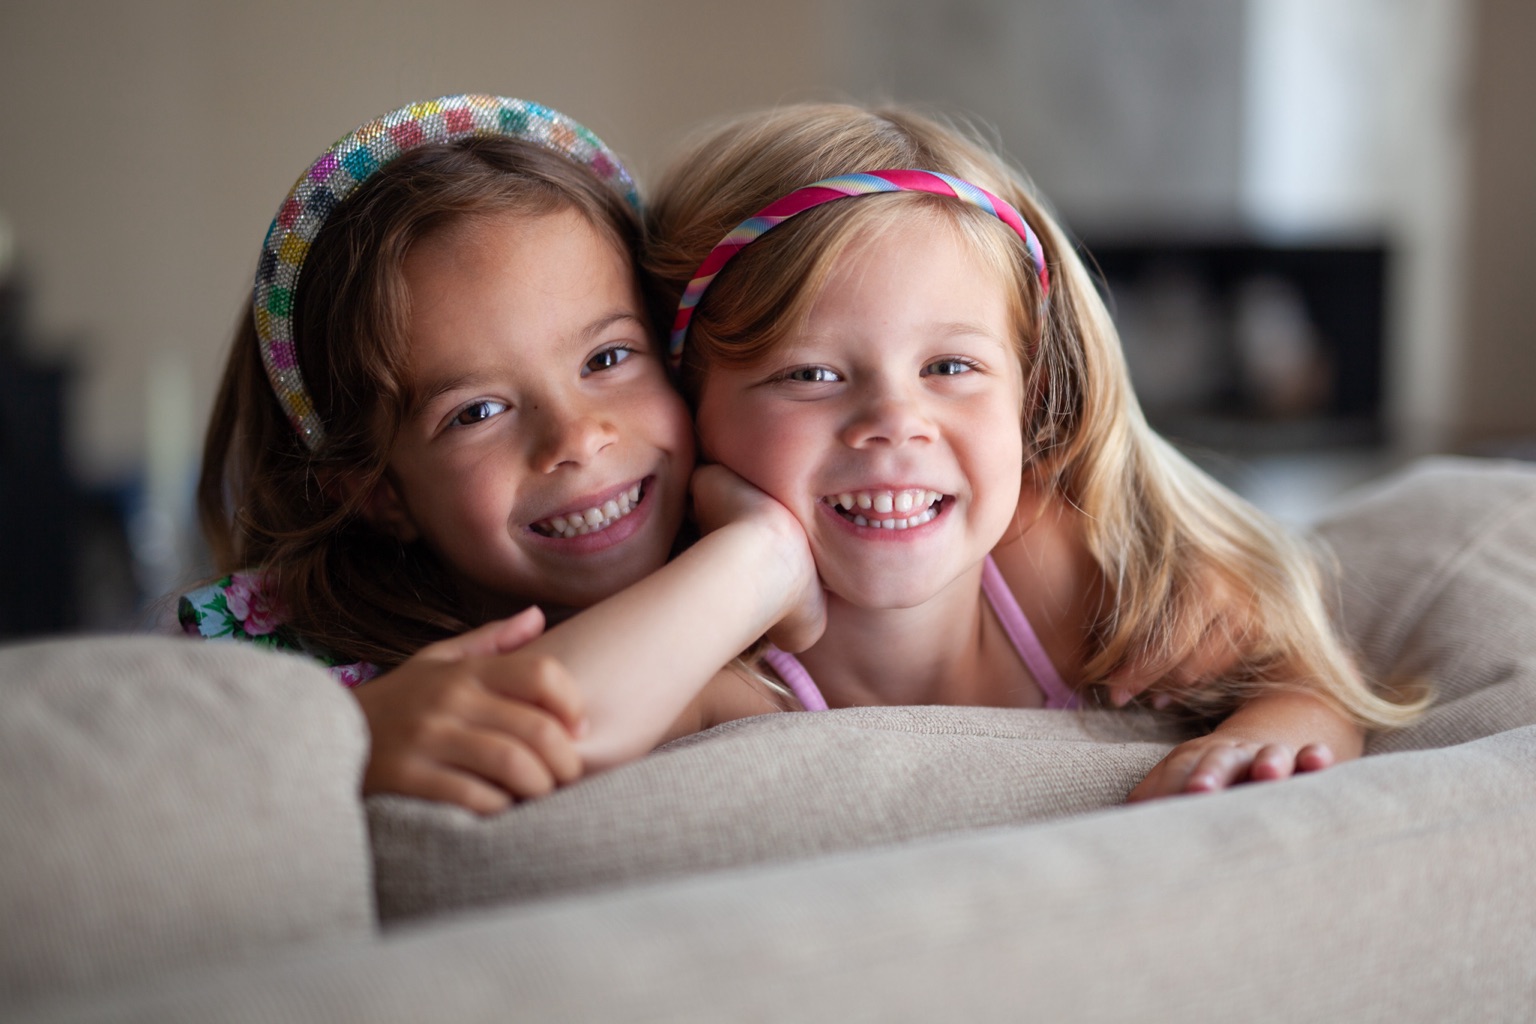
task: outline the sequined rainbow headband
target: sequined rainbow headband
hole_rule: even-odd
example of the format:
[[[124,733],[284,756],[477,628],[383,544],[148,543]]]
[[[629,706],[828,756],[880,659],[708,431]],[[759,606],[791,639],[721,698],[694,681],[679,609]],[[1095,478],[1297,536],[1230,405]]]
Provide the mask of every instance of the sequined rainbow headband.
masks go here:
[[[681,297],[670,338],[669,354],[673,367],[679,366],[692,313],[718,273],[745,247],[787,220],[814,207],[837,200],[889,192],[916,191],[954,197],[995,216],[1020,236],[1035,268],[1041,289],[1042,303],[1049,292],[1049,275],[1039,240],[1017,210],[1006,201],[965,180],[937,172],[908,169],[868,171],[832,177],[802,187],[774,201],[730,231],[703,260]]]
[[[309,248],[333,210],[361,184],[400,155],[425,146],[479,136],[513,137],[542,145],[587,168],[621,193],[638,213],[641,203],[631,175],[602,141],[588,129],[555,110],[528,101],[480,94],[463,94],[409,105],[364,124],[338,141],[300,177],[284,201],[267,234],[254,285],[254,316],[262,359],[272,387],[296,431],[312,452],[325,436],[312,399],[302,379],[295,352],[293,320],[295,289]]]

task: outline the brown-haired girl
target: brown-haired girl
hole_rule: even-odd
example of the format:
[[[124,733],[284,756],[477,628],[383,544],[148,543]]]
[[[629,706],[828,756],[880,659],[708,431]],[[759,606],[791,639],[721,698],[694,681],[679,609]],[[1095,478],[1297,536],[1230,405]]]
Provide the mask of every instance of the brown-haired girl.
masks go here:
[[[815,634],[820,595],[802,533],[788,513],[716,468],[696,484],[713,531],[671,562],[693,470],[692,426],[647,321],[633,262],[640,238],[637,196],[627,171],[594,135],[562,114],[529,102],[470,94],[408,106],[360,127],[333,146],[299,179],[269,230],[248,312],[234,342],[208,432],[198,498],[203,526],[223,579],[182,598],[183,627],[198,636],[240,638],[321,657],[358,697],[373,735],[364,791],[391,790],[490,811],[575,778],[582,770],[638,756],[670,733],[719,667],[796,608],[785,631]],[[783,706],[776,692],[731,686],[710,705],[728,717]],[[568,621],[541,637],[542,612]]]

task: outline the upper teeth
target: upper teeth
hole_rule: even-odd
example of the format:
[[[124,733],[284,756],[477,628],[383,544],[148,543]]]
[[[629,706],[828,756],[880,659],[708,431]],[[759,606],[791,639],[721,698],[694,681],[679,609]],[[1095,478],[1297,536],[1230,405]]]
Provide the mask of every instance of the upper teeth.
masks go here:
[[[534,530],[550,535],[567,538],[603,530],[631,512],[640,499],[641,485],[637,483],[628,490],[600,505],[581,511],[558,516],[533,524]]]
[[[943,497],[941,492],[923,489],[905,489],[900,491],[862,492],[844,492],[828,498],[834,505],[846,511],[855,513],[850,517],[857,525],[893,529],[906,529],[923,524],[935,517],[937,511],[934,507]]]

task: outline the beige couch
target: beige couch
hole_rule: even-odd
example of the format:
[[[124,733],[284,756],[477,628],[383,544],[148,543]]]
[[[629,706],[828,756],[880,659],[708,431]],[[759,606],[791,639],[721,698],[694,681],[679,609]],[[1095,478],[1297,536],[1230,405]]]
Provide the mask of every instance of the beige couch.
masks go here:
[[[1420,726],[1371,741],[1369,757],[1311,777],[1129,808],[1119,801],[1179,734],[1148,715],[937,708],[862,709],[735,722],[491,820],[399,798],[355,798],[367,738],[351,700],[309,664],[248,649],[144,637],[56,641],[0,651],[0,1016],[7,1020],[213,1021],[623,1020],[1526,1021],[1536,1017],[1536,468],[1443,459],[1425,464],[1339,509],[1320,529],[1340,556],[1339,611],[1372,668],[1433,677],[1441,699]]]

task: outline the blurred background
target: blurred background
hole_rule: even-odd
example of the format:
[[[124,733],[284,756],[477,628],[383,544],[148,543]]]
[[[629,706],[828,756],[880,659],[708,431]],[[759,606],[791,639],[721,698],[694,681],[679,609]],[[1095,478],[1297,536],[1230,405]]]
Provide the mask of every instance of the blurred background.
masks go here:
[[[327,144],[356,125],[411,100],[473,90],[538,99],[584,121],[632,163],[644,187],[691,128],[713,117],[806,99],[902,100],[973,118],[1024,165],[1101,271],[1148,414],[1195,458],[1281,518],[1302,524],[1339,491],[1419,455],[1441,451],[1536,458],[1536,62],[1536,4],[1515,0],[784,0],[771,5],[710,0],[566,0],[558,5],[482,0],[221,3],[189,0],[8,0],[0,15],[0,299],[0,638],[61,631],[140,628],[164,613],[162,596],[205,571],[190,504],[203,424],[266,226],[293,179]]]

